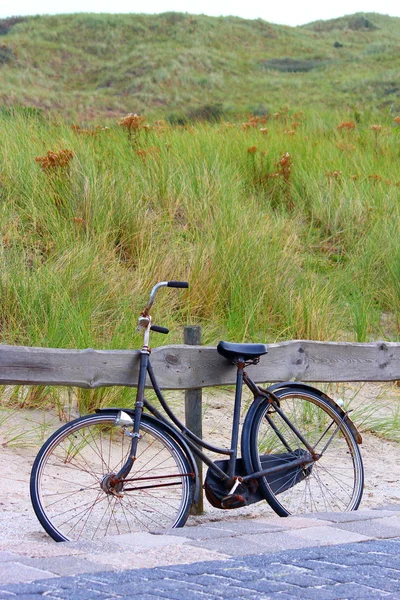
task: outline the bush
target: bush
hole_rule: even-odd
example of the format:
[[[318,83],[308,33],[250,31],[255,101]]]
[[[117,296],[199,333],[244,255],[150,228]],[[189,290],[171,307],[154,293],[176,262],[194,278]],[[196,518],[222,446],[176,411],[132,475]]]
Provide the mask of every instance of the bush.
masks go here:
[[[26,21],[28,19],[25,17],[9,17],[11,18],[1,19],[0,22],[0,35],[5,35],[18,23]]]
[[[294,59],[288,57],[281,59],[272,59],[264,61],[263,65],[265,69],[270,69],[277,70],[281,72],[308,72],[316,68],[326,66],[328,62],[321,59],[309,59],[311,60]]]

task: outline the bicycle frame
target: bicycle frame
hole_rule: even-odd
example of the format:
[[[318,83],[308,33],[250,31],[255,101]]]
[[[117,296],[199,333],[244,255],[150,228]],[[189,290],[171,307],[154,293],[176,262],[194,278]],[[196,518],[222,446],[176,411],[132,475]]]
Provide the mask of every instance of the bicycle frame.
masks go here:
[[[168,404],[157,382],[150,360],[150,352],[148,348],[143,348],[140,355],[140,362],[138,386],[134,411],[134,429],[132,433],[132,444],[130,458],[117,475],[117,479],[123,479],[127,477],[134,463],[139,437],[140,422],[143,409],[145,408],[157,419],[168,426],[183,443],[226,484],[227,494],[232,494],[238,485],[245,482],[276,473],[289,467],[295,467],[304,463],[304,456],[279,466],[271,467],[254,473],[250,468],[245,476],[236,476],[236,465],[238,457],[238,448],[240,424],[240,412],[242,396],[243,384],[247,386],[253,394],[254,399],[270,397],[273,402],[273,395],[266,391],[262,390],[252,381],[244,370],[245,363],[240,361],[237,367],[237,373],[231,435],[231,448],[221,448],[199,438],[178,419]],[[144,398],[147,373],[149,377],[152,387],[160,403],[168,418]],[[228,467],[226,473],[201,450],[199,446],[214,453],[228,456]],[[314,451],[293,424],[288,420],[289,426],[293,432],[305,445],[310,453],[309,459],[311,463],[318,458]],[[275,410],[278,404],[274,404]]]
[[[178,419],[169,406],[157,382],[150,360],[149,338],[151,329],[160,331],[164,328],[152,326],[149,311],[154,301],[157,290],[161,287],[173,284],[172,287],[181,287],[178,282],[162,282],[153,287],[149,303],[139,318],[138,330],[144,330],[144,342],[140,354],[139,374],[134,413],[133,432],[129,434],[132,438],[131,454],[128,460],[116,476],[117,480],[126,478],[133,466],[140,437],[139,432],[142,412],[145,407],[154,417],[172,429],[177,437],[205,464],[226,484],[227,494],[233,494],[237,486],[241,483],[267,476],[292,467],[296,467],[308,462],[313,463],[320,457],[280,408],[279,403],[272,390],[262,390],[250,378],[245,371],[246,362],[239,357],[236,362],[237,372],[231,434],[231,441],[230,448],[221,448],[199,438]],[[236,471],[240,424],[240,415],[243,385],[247,386],[254,396],[253,405],[259,398],[268,399],[296,437],[300,440],[309,453],[284,464],[268,468],[254,472],[249,464],[245,465],[247,473],[243,476],[237,476]],[[148,375],[153,389],[167,417],[145,399],[146,376]],[[214,453],[228,456],[228,463],[226,472],[213,462],[200,448],[206,449]],[[282,442],[290,453],[291,450],[289,444],[281,438]],[[246,419],[243,428],[250,428],[251,422]],[[267,419],[271,427],[274,428],[271,420]],[[343,419],[347,418],[347,413],[343,413]],[[250,406],[249,413],[253,413]]]

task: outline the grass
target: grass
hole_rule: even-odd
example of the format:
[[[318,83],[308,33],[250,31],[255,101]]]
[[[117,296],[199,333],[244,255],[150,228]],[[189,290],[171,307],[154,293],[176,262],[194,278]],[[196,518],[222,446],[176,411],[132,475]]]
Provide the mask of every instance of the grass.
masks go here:
[[[270,24],[261,20],[246,20],[232,17],[218,18],[177,13],[166,13],[159,15],[133,15],[85,14],[31,17],[0,20],[0,64],[2,79],[0,103],[7,107],[20,105],[33,107],[79,120],[114,119],[128,112],[145,113],[150,119],[158,116],[180,119],[186,115],[204,113],[204,107],[213,107],[212,113],[224,111],[226,117],[245,112],[271,113],[282,104],[290,103],[295,108],[313,108],[317,106],[332,109],[377,110],[398,114],[400,107],[398,79],[400,19],[372,13],[360,14],[295,28]]]
[[[331,384],[325,386],[327,394],[334,398],[339,399],[343,403],[345,410],[349,412],[350,417],[361,433],[371,433],[380,438],[395,442],[400,442],[399,426],[400,422],[399,401],[399,386],[395,383],[375,384],[361,383],[357,385],[343,384]]]
[[[0,29],[9,52],[2,66],[4,107],[0,110],[0,254],[0,327],[2,343],[71,348],[134,348],[142,342],[135,332],[136,320],[155,281],[180,278],[191,282],[190,291],[159,294],[154,319],[172,330],[170,335],[152,343],[181,343],[183,324],[202,324],[204,344],[214,344],[220,339],[267,342],[291,339],[366,341],[380,339],[398,341],[400,322],[399,179],[396,167],[399,157],[400,113],[395,92],[385,95],[397,76],[398,20],[367,14],[375,29],[350,20],[293,29],[240,20],[172,15],[138,16],[82,15],[28,18]],[[124,404],[132,401],[132,390],[79,390],[77,399],[83,412],[101,404]],[[61,415],[66,409],[65,391],[17,388],[14,403],[24,406],[55,402]],[[132,98],[137,106],[155,118],[121,118],[132,109]],[[280,105],[295,94],[300,111]],[[237,113],[252,106],[256,115],[234,118]],[[173,113],[175,127],[155,117]],[[188,114],[212,120],[216,123],[187,121]],[[291,73],[289,55],[297,61]],[[344,48],[332,47],[337,39]]]
[[[139,343],[134,333],[136,315],[142,308],[155,281],[176,278],[191,281],[190,292],[162,294],[156,308],[157,320],[174,331],[166,341],[180,341],[180,324],[202,323],[204,343],[214,343],[219,338],[271,341],[296,338],[367,341],[375,338],[398,339],[399,315],[398,183],[395,165],[398,156],[399,124],[391,118],[380,117],[379,144],[367,116],[352,130],[337,129],[344,117],[330,114],[294,115],[286,111],[266,123],[199,125],[184,128],[142,123],[136,132],[117,125],[108,129],[79,129],[41,119],[18,116],[0,118],[3,135],[0,143],[3,160],[1,171],[2,342],[55,347],[92,347],[127,348]]]

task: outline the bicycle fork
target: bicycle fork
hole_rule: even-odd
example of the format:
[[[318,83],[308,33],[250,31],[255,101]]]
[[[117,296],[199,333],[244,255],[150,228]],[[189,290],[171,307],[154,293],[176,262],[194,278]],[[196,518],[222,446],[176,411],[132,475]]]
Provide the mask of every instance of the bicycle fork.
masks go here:
[[[141,437],[140,433],[141,417],[144,405],[144,394],[149,358],[149,350],[144,347],[141,351],[138,385],[135,404],[134,414],[133,431],[125,433],[131,438],[131,447],[129,456],[120,471],[114,476],[116,480],[124,480],[129,474],[136,459],[136,455],[138,443]],[[123,416],[119,413],[114,423],[122,425],[132,424],[132,419],[129,418],[130,423],[124,423]]]

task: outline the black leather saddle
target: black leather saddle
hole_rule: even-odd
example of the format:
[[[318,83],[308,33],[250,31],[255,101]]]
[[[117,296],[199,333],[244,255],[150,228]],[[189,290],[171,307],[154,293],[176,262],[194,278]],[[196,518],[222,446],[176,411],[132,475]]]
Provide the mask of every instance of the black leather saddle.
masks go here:
[[[231,361],[241,358],[245,361],[255,359],[267,353],[268,351],[267,346],[263,344],[256,344],[246,343],[242,344],[232,343],[224,341],[220,341],[217,347],[218,353],[226,358]]]

